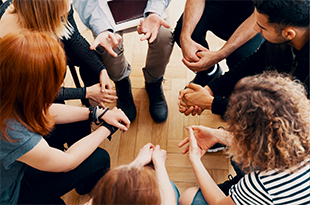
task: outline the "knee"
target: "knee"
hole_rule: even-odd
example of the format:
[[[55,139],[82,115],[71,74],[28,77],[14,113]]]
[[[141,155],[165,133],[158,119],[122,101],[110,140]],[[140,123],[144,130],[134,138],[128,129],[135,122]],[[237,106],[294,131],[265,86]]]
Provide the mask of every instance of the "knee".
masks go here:
[[[198,190],[198,187],[192,187],[186,190],[186,191],[182,193],[179,199],[179,204],[182,205],[190,205],[192,202]]]
[[[110,158],[109,153],[105,150],[99,147],[99,148],[96,149],[93,153],[94,156],[97,156],[95,157],[96,163],[104,164],[102,165],[106,168],[110,168]]]
[[[157,37],[154,42],[149,44],[150,47],[155,46],[162,48],[164,48],[166,46],[171,46],[172,48],[174,40],[173,35],[170,29],[166,28],[162,26],[159,30],[157,36]]]

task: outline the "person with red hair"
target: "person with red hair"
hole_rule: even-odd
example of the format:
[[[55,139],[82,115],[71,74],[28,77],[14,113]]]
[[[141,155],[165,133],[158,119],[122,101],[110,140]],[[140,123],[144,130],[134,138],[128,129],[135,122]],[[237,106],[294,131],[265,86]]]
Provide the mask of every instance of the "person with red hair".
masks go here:
[[[165,165],[167,157],[165,150],[161,149],[159,145],[154,146],[153,144],[149,143],[142,148],[141,148],[138,155],[134,161],[128,165],[123,165],[112,169],[105,175],[101,179],[94,188],[94,197],[87,203],[92,205],[115,204],[145,204],[143,205],[151,204],[158,205],[163,204],[172,205],[177,203],[179,196],[179,191],[172,181],[170,181]]]
[[[66,69],[66,57],[63,49],[57,40],[44,33],[23,30],[17,33],[10,33],[0,39],[0,88],[1,112],[0,125],[0,145],[1,149],[0,158],[0,181],[1,185],[0,198],[0,204],[64,204],[60,197],[74,188],[80,194],[90,193],[97,182],[110,167],[110,159],[109,154],[98,146],[118,128],[125,131],[129,128],[130,121],[121,110],[115,108],[111,110],[98,108],[91,108],[71,106],[60,104],[53,104],[63,80]],[[73,143],[66,151],[54,148],[48,145],[50,138],[44,138],[53,128],[55,124],[70,123],[89,120],[103,123],[97,130]],[[59,139],[63,145],[65,139]]]

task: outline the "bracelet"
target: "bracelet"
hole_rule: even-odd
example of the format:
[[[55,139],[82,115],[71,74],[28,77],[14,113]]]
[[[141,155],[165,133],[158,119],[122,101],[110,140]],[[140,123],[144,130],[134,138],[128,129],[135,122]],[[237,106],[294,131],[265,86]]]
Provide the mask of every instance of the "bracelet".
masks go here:
[[[101,125],[102,126],[103,126],[110,130],[111,133],[110,134],[107,138],[108,138],[110,142],[111,140],[111,136],[119,129],[117,127],[110,125],[103,120],[101,121],[103,121]]]
[[[100,125],[102,121],[101,117],[109,110],[109,107],[106,107],[102,114],[101,113],[98,117],[96,113],[95,117],[96,115],[95,119],[96,117],[95,121],[96,119],[95,123],[96,125]]]

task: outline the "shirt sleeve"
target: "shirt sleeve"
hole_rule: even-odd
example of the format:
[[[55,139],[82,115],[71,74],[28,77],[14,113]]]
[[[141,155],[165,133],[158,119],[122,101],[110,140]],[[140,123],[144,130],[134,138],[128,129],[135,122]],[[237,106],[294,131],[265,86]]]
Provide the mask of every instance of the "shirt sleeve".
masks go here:
[[[148,13],[152,12],[156,13],[161,16],[162,16],[162,15],[164,11],[168,6],[170,4],[171,0],[148,0],[147,5],[144,11],[144,17],[147,17]]]
[[[215,114],[223,115],[226,111],[228,103],[228,99],[233,91],[235,86],[239,80],[247,76],[251,76],[256,74],[261,73],[266,69],[264,65],[265,59],[264,51],[265,49],[263,44],[260,49],[251,55],[245,58],[237,64],[229,69],[225,74],[207,84],[212,91],[215,97],[214,102],[213,100],[211,111]]]
[[[99,4],[99,0],[73,0],[73,5],[77,11],[82,22],[97,35],[106,30],[110,30],[110,31],[114,32],[112,24],[109,21],[107,16],[102,9]]]
[[[75,59],[76,58],[80,59],[80,61],[95,72],[99,76],[100,72],[105,68],[103,64],[99,58],[94,50],[90,50],[90,45],[84,37],[80,34],[74,19],[73,13],[74,11],[72,7],[68,15],[68,20],[71,25],[73,28],[73,30],[69,39],[63,39],[62,42],[63,42],[65,46],[66,53],[68,53],[68,51],[66,47],[70,47],[69,52],[71,52]]]
[[[252,173],[245,175],[237,184],[233,185],[231,189],[229,190],[229,194],[232,199],[236,205],[251,204],[264,204],[268,205],[268,204],[272,205],[274,203],[273,202],[264,186],[260,180],[259,175],[258,173],[252,172]]]
[[[80,99],[82,100],[85,99],[86,91],[86,87],[76,88],[71,88],[61,87],[59,91],[58,95],[54,101],[54,103],[61,103],[65,100]]]
[[[1,151],[1,156],[3,165],[5,169],[9,169],[12,164],[19,158],[28,152],[36,146],[42,138],[42,136],[36,133],[34,133],[28,130],[24,127],[20,125],[18,125],[11,129],[10,127],[8,130],[8,136],[14,140],[19,140],[16,142],[5,142],[5,145],[2,146]]]

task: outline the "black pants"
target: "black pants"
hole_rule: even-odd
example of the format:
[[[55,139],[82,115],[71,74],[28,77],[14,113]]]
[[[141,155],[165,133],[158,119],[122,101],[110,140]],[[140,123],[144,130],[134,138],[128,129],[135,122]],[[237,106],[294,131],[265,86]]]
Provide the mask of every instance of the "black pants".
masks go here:
[[[90,192],[99,180],[110,168],[110,158],[108,152],[98,147],[88,158],[72,171],[57,173],[41,171],[30,167],[27,168],[21,183],[21,187],[19,199],[19,204],[64,204],[60,197],[75,188],[78,193],[83,195]],[[51,147],[63,150],[64,148],[64,143],[66,143],[70,146],[83,137],[91,133],[89,121],[83,121],[81,122],[57,125],[51,133],[47,136],[45,138]]]
[[[108,170],[110,166],[110,161],[109,154],[104,150],[98,147],[89,157],[76,168],[74,170],[67,172],[56,173],[52,172],[46,172],[35,169],[31,167],[28,167],[25,172],[21,183],[21,187],[18,204],[64,204],[60,197],[75,188],[79,194],[84,194],[89,193],[99,180]]]
[[[192,35],[192,39],[196,42],[209,49],[208,41],[207,43],[206,39],[206,35],[207,31],[211,31],[217,36],[223,40],[227,41],[230,37],[243,21],[247,19],[254,11],[254,6],[252,1],[206,1],[205,8],[201,18],[194,30]],[[256,51],[259,46],[263,41],[263,39],[260,34],[258,34],[242,46],[237,49],[226,58],[228,67],[231,67],[237,63],[245,57],[251,54]],[[180,35],[182,27],[183,19],[183,14],[178,21],[174,33],[174,39],[180,47]]]

